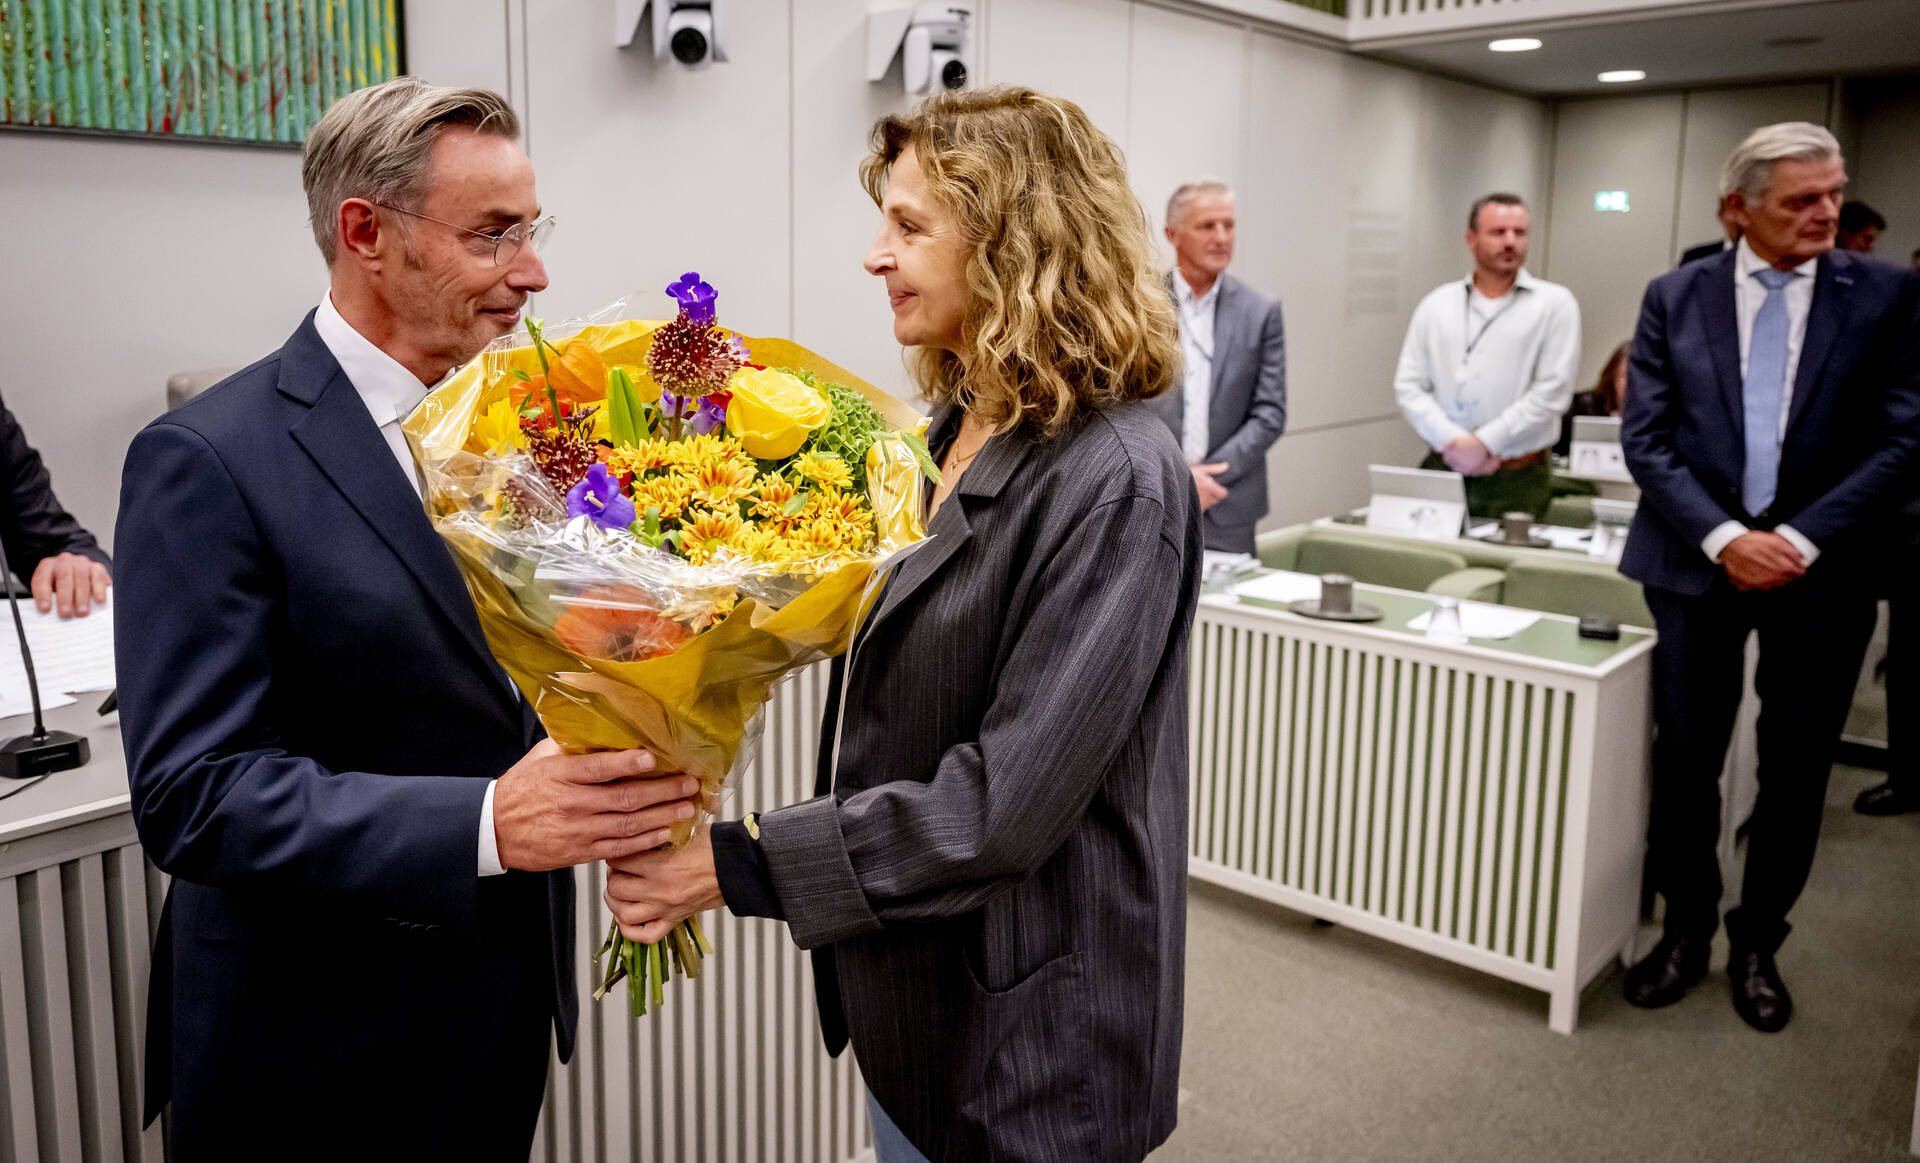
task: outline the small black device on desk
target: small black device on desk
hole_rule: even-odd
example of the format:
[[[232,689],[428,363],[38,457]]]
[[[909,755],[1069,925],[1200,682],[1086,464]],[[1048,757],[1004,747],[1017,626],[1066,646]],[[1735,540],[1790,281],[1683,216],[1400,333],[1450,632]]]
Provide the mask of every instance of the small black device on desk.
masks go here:
[[[1578,634],[1581,638],[1611,641],[1617,641],[1620,637],[1620,625],[1617,619],[1601,614],[1589,614],[1581,617],[1578,623]]]
[[[5,557],[4,546],[0,546],[0,583],[4,583],[20,647],[34,718],[33,733],[0,742],[0,778],[37,780],[53,773],[79,767],[90,761],[90,744],[86,738],[66,731],[48,730],[44,724],[36,674],[12,582],[12,572]]]

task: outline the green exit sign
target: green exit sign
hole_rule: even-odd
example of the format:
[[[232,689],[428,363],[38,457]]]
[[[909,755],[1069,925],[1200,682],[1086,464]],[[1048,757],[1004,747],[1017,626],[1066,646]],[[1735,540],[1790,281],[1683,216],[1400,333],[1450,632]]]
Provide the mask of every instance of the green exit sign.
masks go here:
[[[1629,211],[1628,192],[1623,190],[1596,192],[1594,207],[1596,211],[1605,212],[1620,212],[1624,213]]]

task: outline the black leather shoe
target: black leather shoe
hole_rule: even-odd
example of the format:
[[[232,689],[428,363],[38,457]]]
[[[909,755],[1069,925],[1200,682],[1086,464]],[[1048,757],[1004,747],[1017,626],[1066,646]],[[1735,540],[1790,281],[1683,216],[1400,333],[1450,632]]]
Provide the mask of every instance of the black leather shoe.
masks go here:
[[[1792,1000],[1779,974],[1772,954],[1735,949],[1730,958],[1728,969],[1734,1008],[1749,1025],[1762,1032],[1777,1032],[1787,1025],[1792,1013]]]
[[[1890,781],[1861,792],[1854,802],[1854,810],[1861,814],[1872,816],[1890,816],[1920,811],[1920,795],[1896,786]]]
[[[1705,977],[1711,940],[1666,934],[1647,956],[1627,971],[1624,992],[1627,1002],[1643,1008],[1659,1008],[1680,1001],[1687,989]]]

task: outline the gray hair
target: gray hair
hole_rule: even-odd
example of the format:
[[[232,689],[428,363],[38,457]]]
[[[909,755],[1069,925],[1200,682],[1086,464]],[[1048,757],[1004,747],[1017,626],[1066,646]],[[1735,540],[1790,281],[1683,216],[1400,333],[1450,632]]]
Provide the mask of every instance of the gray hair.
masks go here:
[[[1740,191],[1750,204],[1763,197],[1771,182],[1775,163],[1782,160],[1823,161],[1839,156],[1841,151],[1836,137],[1824,127],[1809,122],[1787,122],[1762,127],[1754,131],[1732,151],[1722,170],[1721,187],[1723,198]]]
[[[439,87],[409,75],[346,94],[333,104],[310,132],[303,148],[302,176],[314,238],[330,267],[336,256],[337,211],[342,202],[354,197],[403,209],[414,209],[426,197],[432,149],[446,127],[465,127],[475,132],[517,138],[520,132],[518,118],[504,97],[487,89]]]
[[[1234,192],[1225,182],[1214,178],[1205,178],[1181,184],[1171,195],[1167,204],[1165,225],[1172,226],[1178,221],[1181,213],[1194,199],[1207,195],[1222,195],[1233,198]]]

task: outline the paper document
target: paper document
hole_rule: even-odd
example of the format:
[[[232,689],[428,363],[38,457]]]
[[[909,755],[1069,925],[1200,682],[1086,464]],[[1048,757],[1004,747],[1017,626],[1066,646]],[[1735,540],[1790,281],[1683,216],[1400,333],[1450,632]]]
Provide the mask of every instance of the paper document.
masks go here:
[[[1237,596],[1280,603],[1289,603],[1293,601],[1319,599],[1321,591],[1320,578],[1316,575],[1291,571],[1274,571],[1238,584],[1233,589]]]
[[[1216,568],[1229,569],[1236,572],[1257,567],[1257,559],[1251,554],[1210,550],[1203,550],[1203,575],[1213,572]]]
[[[32,652],[43,706],[66,705],[54,701],[53,695],[111,689],[116,685],[112,610],[107,604],[96,604],[87,616],[62,619],[55,612],[39,613],[29,598],[21,599],[19,611]],[[0,608],[0,704],[27,706],[28,688],[17,636],[11,624],[12,614]]]
[[[1541,615],[1535,612],[1484,603],[1462,602],[1459,609],[1463,631],[1470,638],[1496,640],[1509,638],[1520,633],[1540,620]],[[1411,620],[1405,628],[1415,632],[1425,632],[1432,616],[1430,609]]]

